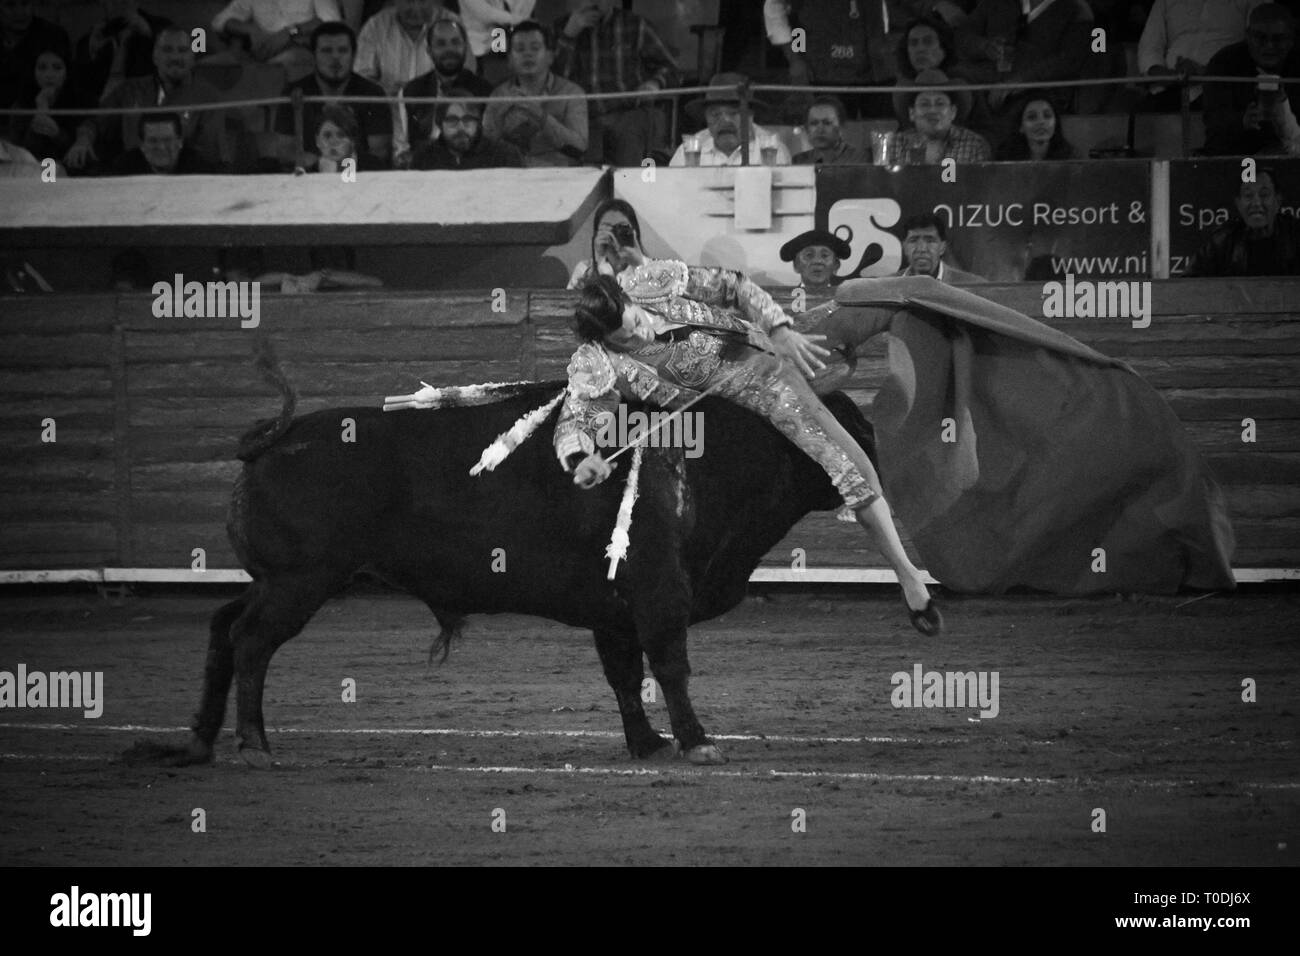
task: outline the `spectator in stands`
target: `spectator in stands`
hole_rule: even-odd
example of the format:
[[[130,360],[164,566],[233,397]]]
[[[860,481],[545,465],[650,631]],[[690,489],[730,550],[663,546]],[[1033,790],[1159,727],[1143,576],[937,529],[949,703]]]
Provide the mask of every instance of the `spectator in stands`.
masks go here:
[[[798,286],[816,294],[830,294],[843,278],[837,274],[843,260],[848,259],[851,253],[850,245],[843,239],[825,230],[813,229],[800,234],[782,245],[778,253],[782,261],[791,262],[800,279]]]
[[[719,73],[709,82],[710,89],[702,99],[692,101],[687,108],[689,114],[697,116],[702,108],[707,128],[696,135],[699,152],[698,166],[742,165],[743,159],[741,132],[741,102],[738,92],[732,86],[748,84],[748,78],[738,73]],[[774,165],[788,165],[792,162],[789,150],[776,134],[751,122],[749,145],[749,165],[761,164],[763,149],[774,150]],[[677,148],[670,160],[670,166],[686,166],[685,144]]]
[[[871,160],[870,149],[850,145],[844,138],[842,127],[846,117],[843,103],[836,96],[819,96],[809,106],[805,120],[805,128],[812,148],[794,155],[792,162],[796,164],[831,165],[869,164]]]
[[[460,18],[435,0],[395,0],[394,4],[379,11],[364,24],[358,38],[357,72],[381,85],[392,95],[401,91],[404,85],[435,68],[435,61],[431,51],[433,43],[429,35],[432,25],[447,19],[461,25],[461,38],[466,44],[462,67],[473,71],[474,59],[468,48]]]
[[[957,46],[969,76],[978,82],[1006,84],[1001,88],[989,92],[988,101],[993,111],[1000,111],[1018,83],[1077,79],[1084,74],[1090,55],[1094,17],[1085,0],[1023,0],[1029,11],[1023,13],[1021,0],[979,0],[971,15],[957,27]]]
[[[312,128],[312,150],[303,156],[305,162],[299,165],[297,172],[314,173],[318,172],[339,173],[344,167],[345,160],[353,160],[353,170],[374,170],[384,168],[384,163],[368,151],[359,151],[359,145],[363,140],[358,114],[350,106],[340,103],[328,103],[319,110]]]
[[[906,165],[930,165],[940,163],[950,157],[961,163],[990,161],[993,152],[984,137],[955,123],[958,113],[969,113],[969,93],[961,90],[935,88],[905,95],[909,102],[909,118],[915,128],[898,133],[899,161]],[[912,81],[915,86],[948,86],[947,76],[938,70],[924,70]]]
[[[622,199],[610,198],[601,202],[593,213],[592,222],[591,257],[577,262],[566,289],[578,289],[598,273],[594,265],[622,247],[634,246],[645,256],[637,214],[631,204]]]
[[[523,155],[514,146],[486,137],[483,133],[482,125],[483,103],[451,101],[438,104],[435,116],[439,132],[438,139],[420,144],[414,152],[412,166],[416,169],[477,169],[497,167],[521,167],[525,165]],[[458,98],[471,96],[466,90],[450,90],[446,96]]]
[[[143,11],[134,0],[101,0],[103,17],[77,44],[74,59],[74,69],[82,86],[98,100],[125,78],[149,76],[153,69],[152,52],[156,33],[171,23],[169,19]]]
[[[901,224],[902,246],[905,266],[895,275],[902,276],[929,276],[952,285],[978,283],[984,283],[984,278],[955,268],[942,261],[947,248],[947,230],[942,218],[931,212],[915,214]]]
[[[395,164],[400,168],[409,168],[412,148],[436,137],[435,109],[433,103],[407,103],[407,98],[436,97],[443,96],[453,89],[467,90],[473,96],[486,97],[492,95],[492,87],[488,82],[465,67],[465,60],[468,50],[465,28],[459,21],[445,18],[433,21],[426,33],[432,68],[401,87],[394,112],[393,129]]]
[[[1294,110],[1288,93],[1300,93],[1300,84],[1290,84],[1282,88],[1261,89],[1259,84],[1212,84],[1205,85],[1204,100],[1206,131],[1205,153],[1212,155],[1246,155],[1263,152],[1280,152],[1287,149],[1288,127],[1294,120]],[[1207,75],[1254,77],[1262,73],[1289,77],[1300,76],[1300,60],[1294,48],[1295,23],[1290,13],[1278,4],[1266,3],[1251,11],[1245,40],[1225,47],[1212,57],[1207,67]]]
[[[1206,73],[1208,63],[1218,51],[1241,40],[1245,36],[1249,12],[1264,0],[1154,0],[1141,35],[1138,48],[1138,71],[1145,76],[1176,76],[1180,74],[1201,75]],[[1182,102],[1178,87],[1148,86],[1140,107],[1155,111],[1178,111]],[[1198,85],[1191,90],[1193,100],[1200,98],[1202,90]]]
[[[340,21],[342,17],[337,0],[233,0],[213,18],[212,26],[215,31],[233,38],[246,38],[251,54],[256,61],[277,64],[284,67],[288,81],[294,82],[310,74],[313,68],[313,59],[308,47],[312,33],[323,22]]]
[[[952,76],[958,75],[958,66],[959,61],[952,29],[944,19],[934,14],[907,22],[902,32],[896,54],[898,83],[905,84],[915,78],[918,73],[928,69],[941,69]]]
[[[524,155],[526,164],[532,166],[570,166],[581,164],[588,143],[588,113],[585,99],[535,102],[488,103],[484,116],[485,134],[516,146]],[[548,28],[536,21],[526,20],[512,28],[509,39],[512,77],[493,91],[493,98],[552,95],[583,95],[583,90],[575,84],[556,76],[551,70],[554,54],[554,39]]]
[[[139,145],[139,113],[164,109],[180,113],[183,125],[183,140],[199,153],[208,165],[220,165],[220,111],[185,110],[187,106],[219,102],[222,96],[217,89],[194,74],[195,55],[192,51],[190,33],[181,27],[172,26],[161,29],[155,38],[153,57],[155,71],[151,76],[128,79],[109,92],[100,102],[100,107],[130,110],[121,114],[105,114],[83,124],[78,131],[78,140],[67,156],[68,168],[79,169],[97,159],[108,168],[123,153]]]
[[[1055,109],[1050,99],[1043,96],[1028,95],[1020,98],[1015,111],[1018,121],[1018,129],[998,146],[996,157],[999,161],[1051,160],[1066,160],[1077,158],[1076,150],[1066,139],[1061,129]]]
[[[33,72],[22,94],[13,104],[14,108],[42,110],[34,115],[16,115],[9,118],[9,140],[43,159],[48,157],[63,161],[76,141],[80,125],[85,121],[83,117],[50,114],[47,110],[78,109],[93,105],[79,87],[69,69],[66,48],[43,50],[36,56]]]
[[[114,175],[180,175],[205,173],[211,170],[200,155],[184,145],[182,119],[177,113],[147,113],[140,116],[138,122],[139,146],[125,153],[113,164]]]
[[[312,75],[287,86],[285,96],[298,89],[305,96],[384,96],[383,88],[353,71],[356,48],[356,36],[347,24],[339,21],[321,23],[312,33],[310,42],[315,66]],[[385,103],[349,103],[349,111],[358,127],[355,139],[367,160],[367,167],[382,168],[388,166],[391,143],[391,111]],[[303,103],[303,126],[300,142],[295,144],[296,165],[309,169],[319,156],[312,152],[326,103]],[[280,134],[294,135],[293,107],[285,105],[278,110],[276,128]]]
[[[498,85],[508,78],[510,71],[507,52],[493,51],[491,43],[493,31],[498,29],[507,34],[511,28],[532,19],[537,0],[460,0],[459,8],[468,36],[470,49],[477,62],[479,75],[494,85]]]
[[[788,64],[790,83],[796,85],[865,86],[887,82],[892,79],[892,65],[885,53],[887,26],[885,10],[880,0],[844,3],[821,0],[764,0],[763,13],[769,41],[782,50]],[[850,94],[842,97],[849,112],[855,117],[878,112],[868,95]],[[792,41],[795,26],[804,30],[804,52],[799,52]]]
[[[31,0],[0,0],[0,103],[11,104],[19,97],[33,70],[37,54],[46,49],[71,49],[71,44],[68,35],[62,28],[33,14]]]
[[[1235,202],[1237,216],[1212,230],[1189,264],[1185,274],[1189,276],[1300,276],[1300,222],[1293,216],[1280,212],[1282,197],[1274,170],[1260,165],[1256,171],[1256,182],[1242,182]]]
[[[557,21],[554,71],[594,94],[660,90],[678,86],[679,73],[672,55],[656,32],[641,16],[618,8],[615,0],[583,0],[570,16]],[[589,142],[586,159],[591,162],[635,167],[663,142],[665,124],[662,114],[645,99],[629,100],[598,100],[589,102]]]

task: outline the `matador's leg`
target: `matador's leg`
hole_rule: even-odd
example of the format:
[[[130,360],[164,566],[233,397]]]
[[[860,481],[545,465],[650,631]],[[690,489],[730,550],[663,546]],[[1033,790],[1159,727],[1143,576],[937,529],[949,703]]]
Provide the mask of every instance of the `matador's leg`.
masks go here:
[[[782,361],[777,368],[769,365],[774,356],[750,359],[756,373],[765,365],[770,375],[740,373],[736,378],[740,387],[721,389],[722,394],[766,417],[825,470],[862,527],[871,535],[876,545],[898,577],[909,611],[920,613],[930,608],[930,596],[922,574],[906,554],[889,508],[882,495],[879,477],[865,452],[819,400],[804,377],[790,364]],[[918,621],[914,614],[913,623],[925,633],[936,633],[942,622],[935,611]]]

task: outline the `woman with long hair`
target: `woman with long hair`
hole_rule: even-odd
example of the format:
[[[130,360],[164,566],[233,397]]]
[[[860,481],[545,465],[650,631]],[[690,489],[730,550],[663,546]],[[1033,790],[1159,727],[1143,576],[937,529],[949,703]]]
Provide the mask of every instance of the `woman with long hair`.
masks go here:
[[[66,50],[53,46],[40,51],[36,57],[32,73],[26,80],[18,100],[13,104],[14,108],[40,110],[35,115],[16,115],[10,118],[9,137],[10,141],[28,150],[39,159],[54,158],[62,162],[77,139],[78,126],[85,118],[72,115],[51,115],[47,110],[78,109],[92,105],[79,88],[72,73],[70,56]]]
[[[1022,100],[1013,113],[1018,121],[1016,130],[999,145],[995,158],[1000,161],[1045,160],[1066,160],[1076,158],[1077,152],[1064,136],[1055,107],[1050,99],[1041,95],[1030,95]]]
[[[760,287],[742,273],[716,268],[690,267],[678,260],[648,260],[640,249],[639,230],[630,237],[600,220],[593,244],[597,273],[582,284],[582,298],[575,311],[575,331],[584,342],[569,365],[571,387],[554,434],[557,453],[580,487],[592,487],[610,475],[611,467],[594,449],[598,418],[615,410],[625,396],[674,408],[708,392],[763,416],[823,468],[853,514],[897,574],[911,622],[922,634],[938,634],[943,620],[929,593],[923,576],[906,555],[882,492],[879,477],[865,452],[818,399],[807,380],[829,352],[792,328],[790,317]]]

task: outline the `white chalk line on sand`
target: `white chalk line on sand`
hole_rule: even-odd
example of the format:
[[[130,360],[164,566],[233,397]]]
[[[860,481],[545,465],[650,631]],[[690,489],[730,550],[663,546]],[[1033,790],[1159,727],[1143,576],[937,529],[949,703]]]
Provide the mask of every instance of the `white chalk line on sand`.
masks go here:
[[[717,778],[760,780],[818,780],[885,783],[1073,786],[1079,789],[1103,789],[1117,787],[1139,787],[1147,789],[1172,789],[1228,786],[1242,790],[1300,790],[1300,782],[1254,782],[1117,778],[1112,780],[1098,780],[1086,778],[1049,778],[946,774],[902,774],[844,771],[804,771],[771,769],[731,770],[692,767],[679,769],[590,767],[567,764],[559,767],[473,766],[407,764],[384,759],[382,765],[345,762],[308,762],[276,759],[273,765],[287,769],[326,769],[338,772],[373,772],[391,770],[420,773],[458,773],[487,775],[648,777],[670,779],[676,778],[702,780]],[[81,754],[36,754],[0,753],[0,761],[24,761],[117,763],[119,758]],[[238,759],[219,761],[224,764],[243,765]]]
[[[478,730],[447,728],[291,728],[268,728],[268,735],[282,734],[329,735],[457,736],[484,738],[517,738],[538,737],[624,739],[622,732],[587,730]],[[914,738],[894,736],[818,736],[742,734],[711,734],[710,738],[720,741],[796,743],[939,744],[953,744],[967,742],[961,738]],[[188,733],[191,728],[136,725],[105,725],[88,722],[78,724],[9,722],[0,724],[0,729],[24,729],[49,731],[72,730],[84,731],[152,733]],[[660,733],[671,737],[671,731],[664,729]],[[1032,741],[1039,744],[1049,744],[1053,741]]]
[[[327,728],[288,727],[267,729],[268,735],[285,734],[318,735],[433,736],[484,738],[527,738],[531,737],[624,739],[622,732],[591,730],[531,729],[517,730],[486,730],[443,728]],[[972,744],[980,738],[970,737],[834,736],[740,734],[711,734],[714,741],[816,744],[906,744],[943,745]],[[152,733],[189,733],[192,728],[179,726],[113,725],[88,721],[81,723],[48,723],[0,722],[0,729],[22,729],[48,731],[86,731]],[[1290,748],[1296,741],[1287,739],[1271,741],[1249,741],[1252,746]],[[1010,739],[1009,743],[1017,745],[1056,746],[1058,740],[1028,740]],[[1186,742],[1180,739],[1150,741],[1150,746],[1166,746]],[[1239,746],[1238,740],[1218,741],[1225,746]],[[661,728],[657,732],[671,739],[671,729]]]

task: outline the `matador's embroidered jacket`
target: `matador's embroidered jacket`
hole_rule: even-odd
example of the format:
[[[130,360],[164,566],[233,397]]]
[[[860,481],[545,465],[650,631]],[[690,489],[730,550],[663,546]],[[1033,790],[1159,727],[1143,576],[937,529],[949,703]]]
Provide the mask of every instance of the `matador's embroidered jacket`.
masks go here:
[[[567,367],[570,386],[554,434],[554,447],[562,465],[570,471],[570,456],[592,454],[601,418],[614,413],[624,397],[646,401],[674,410],[697,397],[725,360],[719,354],[729,341],[772,352],[768,333],[793,321],[766,291],[740,272],[718,268],[690,267],[678,260],[649,260],[643,265],[624,270],[617,279],[632,301],[646,309],[652,322],[638,330],[637,345],[621,350],[607,343],[587,343],[578,348]]]

